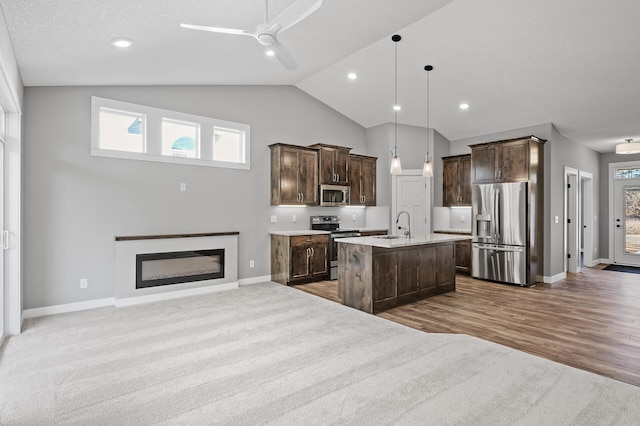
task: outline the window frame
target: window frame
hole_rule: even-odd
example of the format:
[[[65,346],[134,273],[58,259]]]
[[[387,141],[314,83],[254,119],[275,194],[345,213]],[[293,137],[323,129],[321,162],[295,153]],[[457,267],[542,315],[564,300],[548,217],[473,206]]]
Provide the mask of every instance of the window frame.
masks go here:
[[[186,113],[104,98],[91,96],[91,145],[90,150],[91,156],[168,163],[245,170],[250,170],[250,150],[251,142],[249,125]],[[114,110],[139,115],[144,115],[146,119],[143,145],[146,152],[140,153],[115,150],[100,147],[100,112],[103,108],[107,110]],[[163,119],[174,121],[191,123],[200,125],[199,144],[198,152],[201,158],[191,158],[175,156],[162,155],[162,123]],[[213,148],[208,149],[204,147],[205,140],[213,140],[214,128],[224,128],[244,133],[244,162],[213,161]]]

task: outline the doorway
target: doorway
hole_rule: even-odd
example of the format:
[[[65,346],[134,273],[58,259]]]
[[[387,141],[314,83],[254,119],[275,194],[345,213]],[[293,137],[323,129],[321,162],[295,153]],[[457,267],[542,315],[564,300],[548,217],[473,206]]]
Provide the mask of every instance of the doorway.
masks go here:
[[[624,180],[615,180],[614,185],[613,233],[614,239],[614,263],[635,266],[640,266],[640,179],[626,179]]]
[[[411,235],[423,235],[431,232],[431,224],[430,217],[431,205],[430,200],[431,188],[431,179],[425,179],[422,175],[422,170],[404,170],[401,175],[392,175],[392,201],[391,224],[392,235],[402,235],[409,226],[407,215],[402,215],[396,225],[396,220],[399,212],[404,211],[408,212],[410,216],[410,229]]]
[[[565,166],[564,193],[564,216],[565,220],[564,231],[564,240],[565,272],[576,273],[584,266],[594,266],[593,258],[594,250],[594,236],[595,218],[593,214],[593,177],[591,173]]]

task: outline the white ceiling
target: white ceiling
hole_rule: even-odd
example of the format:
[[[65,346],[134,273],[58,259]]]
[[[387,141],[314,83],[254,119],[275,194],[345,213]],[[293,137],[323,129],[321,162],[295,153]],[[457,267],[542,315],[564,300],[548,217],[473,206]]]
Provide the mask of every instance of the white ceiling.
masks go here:
[[[179,23],[250,29],[264,21],[264,0],[8,0],[0,0],[25,86],[74,85],[259,84],[293,84],[367,128],[393,120],[394,44],[389,37],[396,32],[404,37],[398,46],[398,99],[403,109],[398,115],[399,123],[426,126],[426,63],[435,67],[430,76],[431,102],[430,125],[451,140],[551,122],[566,136],[601,152],[612,152],[614,144],[630,137],[640,142],[640,0],[325,0],[318,11],[278,36],[301,67],[289,72],[273,58],[265,57],[263,48],[253,38],[180,29]],[[269,0],[269,17],[274,17],[295,0]],[[134,45],[127,50],[118,50],[109,43],[114,36],[134,39]],[[467,112],[457,109],[463,100],[472,106]],[[345,77],[351,70],[360,76],[353,82]]]

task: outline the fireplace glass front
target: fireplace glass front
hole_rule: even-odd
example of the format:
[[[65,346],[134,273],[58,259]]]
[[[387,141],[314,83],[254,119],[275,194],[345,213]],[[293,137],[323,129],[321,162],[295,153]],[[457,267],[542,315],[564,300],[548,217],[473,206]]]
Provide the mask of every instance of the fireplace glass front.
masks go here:
[[[158,286],[205,280],[224,278],[224,249],[215,249],[211,250],[201,250],[174,252],[142,254],[136,254],[136,289]]]

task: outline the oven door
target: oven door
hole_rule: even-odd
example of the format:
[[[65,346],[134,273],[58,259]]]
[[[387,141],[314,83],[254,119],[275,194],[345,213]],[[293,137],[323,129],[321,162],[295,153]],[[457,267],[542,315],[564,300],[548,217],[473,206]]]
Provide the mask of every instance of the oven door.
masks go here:
[[[358,232],[354,231],[347,232],[332,233],[330,237],[329,252],[328,254],[330,262],[330,279],[334,280],[338,279],[338,239],[343,238],[359,237],[362,235]]]

